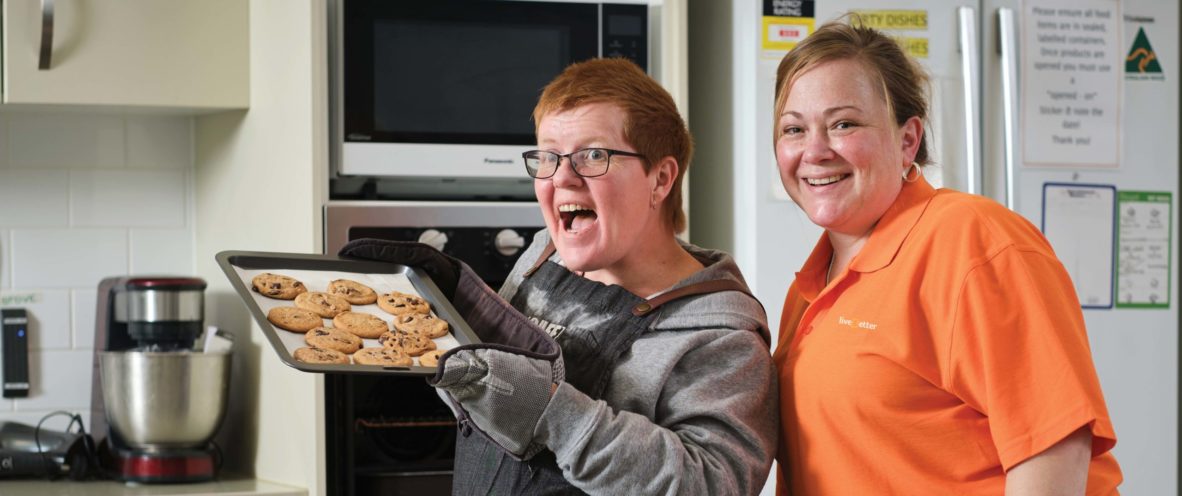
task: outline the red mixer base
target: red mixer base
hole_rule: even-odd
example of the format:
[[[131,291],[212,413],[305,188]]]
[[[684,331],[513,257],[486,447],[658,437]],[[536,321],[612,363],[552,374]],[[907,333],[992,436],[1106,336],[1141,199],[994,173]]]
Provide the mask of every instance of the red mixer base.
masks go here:
[[[106,452],[103,458],[103,464],[113,478],[128,482],[151,483],[177,483],[198,482],[212,480],[215,475],[215,449],[186,449],[151,451],[144,451],[115,448]]]

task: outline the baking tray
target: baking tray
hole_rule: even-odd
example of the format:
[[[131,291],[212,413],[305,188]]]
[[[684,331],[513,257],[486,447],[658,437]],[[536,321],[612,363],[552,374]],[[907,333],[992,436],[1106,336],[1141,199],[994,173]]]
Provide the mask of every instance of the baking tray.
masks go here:
[[[390,263],[342,258],[338,256],[271,252],[224,251],[216,255],[217,262],[243,300],[270,343],[284,363],[298,370],[317,373],[350,373],[430,376],[436,372],[436,368],[419,366],[417,356],[413,366],[406,367],[348,364],[314,364],[297,361],[292,354],[296,349],[306,346],[303,333],[293,332],[277,328],[267,320],[267,312],[273,307],[294,306],[294,301],[268,298],[253,290],[251,281],[255,275],[268,272],[290,276],[302,281],[309,291],[324,291],[330,281],[337,279],[351,279],[371,287],[380,295],[395,291],[418,295],[430,303],[435,316],[449,322],[449,335],[434,340],[438,349],[447,350],[463,344],[479,343],[479,339],[425,272],[410,266]],[[372,314],[380,317],[389,324],[394,317],[374,304],[352,305],[352,311]],[[381,347],[377,339],[363,339],[363,347]],[[331,319],[324,319],[325,327],[332,327]]]

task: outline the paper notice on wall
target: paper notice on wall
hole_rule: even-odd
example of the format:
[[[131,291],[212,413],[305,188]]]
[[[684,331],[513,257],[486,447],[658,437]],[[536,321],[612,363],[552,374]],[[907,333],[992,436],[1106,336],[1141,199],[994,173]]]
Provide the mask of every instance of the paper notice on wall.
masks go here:
[[[1119,2],[1114,0],[1029,1],[1023,8],[1021,53],[1023,162],[1029,166],[1118,167],[1119,159],[1121,77],[1123,73],[1123,48],[1120,42]]]
[[[929,39],[926,32],[928,28],[928,10],[852,10],[855,16],[852,21],[884,32],[893,38],[908,55],[922,59],[929,58]]]
[[[1172,194],[1168,192],[1148,192],[1120,191],[1118,205],[1119,219],[1117,293],[1117,308],[1168,308],[1170,303],[1171,227]]]
[[[1073,281],[1082,308],[1111,308],[1112,304],[1116,189],[1109,185],[1093,185],[1045,183],[1043,190],[1043,215],[1042,230]]]
[[[815,25],[815,0],[763,0],[763,11],[761,31],[761,46],[765,57],[779,58],[814,31]]]

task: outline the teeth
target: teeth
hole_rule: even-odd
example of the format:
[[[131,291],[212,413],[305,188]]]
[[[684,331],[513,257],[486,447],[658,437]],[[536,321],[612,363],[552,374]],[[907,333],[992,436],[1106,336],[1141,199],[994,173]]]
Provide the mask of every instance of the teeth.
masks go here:
[[[563,204],[558,206],[559,212],[566,212],[589,211],[595,211],[592,209],[579,204]]]
[[[808,184],[815,186],[825,185],[833,183],[843,179],[849,175],[846,174],[842,174],[838,175],[822,178],[807,178],[805,179]]]

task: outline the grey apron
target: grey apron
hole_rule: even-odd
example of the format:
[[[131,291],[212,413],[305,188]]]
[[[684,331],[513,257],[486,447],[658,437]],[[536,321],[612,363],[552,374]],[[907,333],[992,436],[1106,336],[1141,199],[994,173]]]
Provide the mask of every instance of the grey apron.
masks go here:
[[[742,284],[731,280],[718,280],[689,285],[647,300],[639,297],[618,286],[610,286],[583,278],[547,259],[555,252],[552,242],[526,274],[510,304],[517,309],[524,309],[531,295],[542,292],[546,307],[530,309],[540,316],[549,316],[551,309],[569,305],[573,301],[581,302],[590,311],[603,316],[593,328],[581,328],[578,321],[553,323],[567,327],[556,339],[561,346],[566,372],[566,382],[594,399],[601,399],[617,362],[639,336],[649,329],[658,307],[675,299],[718,291],[733,290],[751,295]],[[453,484],[453,495],[585,495],[564,478],[552,451],[545,450],[529,460],[523,461],[513,458],[480,433],[476,433],[461,422],[460,434],[457,438]],[[557,311],[552,314],[572,314]]]

